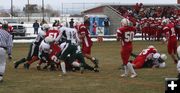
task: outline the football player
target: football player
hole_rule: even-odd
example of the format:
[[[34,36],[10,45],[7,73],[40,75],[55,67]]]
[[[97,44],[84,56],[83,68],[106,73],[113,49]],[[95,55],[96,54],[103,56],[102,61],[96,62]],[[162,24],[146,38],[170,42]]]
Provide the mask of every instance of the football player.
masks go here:
[[[35,61],[38,60],[38,56],[39,46],[41,42],[44,38],[46,34],[44,31],[39,31],[39,32],[36,38],[35,37],[35,42],[33,42],[30,46],[29,52],[27,57],[25,58],[23,58],[15,62],[14,63],[14,68],[18,68],[19,64],[25,63],[26,61],[30,62],[30,63],[25,65],[26,68],[29,68],[29,64]]]
[[[82,42],[82,49],[81,49],[84,56],[85,57],[90,60],[92,61],[90,62],[93,62],[95,66],[93,67],[98,70],[99,66],[98,67],[98,62],[97,58],[93,57],[91,54],[91,48],[93,44],[92,39],[91,41],[90,35],[87,28],[84,24],[81,24],[79,27],[79,33],[78,31],[79,35],[79,36]]]
[[[47,36],[41,43],[39,47],[39,51],[38,56],[40,60],[40,62],[37,68],[40,69],[41,62],[42,63],[48,63],[46,64],[51,65],[51,70],[55,70],[54,64],[55,65],[54,61],[52,60],[51,59],[52,56],[51,55],[53,51],[52,52],[51,46],[53,43],[55,39],[53,39],[55,38],[51,36]]]
[[[132,42],[134,37],[135,31],[136,30],[135,27],[131,26],[130,25],[130,21],[127,19],[125,18],[121,20],[121,24],[122,28],[121,26],[117,31],[117,41],[120,41],[121,39],[121,45],[122,47],[120,53],[121,53],[121,57],[123,62],[124,72],[121,76],[122,77],[126,77],[128,74],[128,69],[130,70],[132,74],[131,75],[130,77],[133,78],[137,76],[137,75],[134,69],[133,68],[132,64],[128,64],[128,61],[133,49]]]
[[[163,26],[164,33],[165,31],[168,36],[167,38],[168,42],[167,49],[168,47],[168,53],[171,57],[173,59],[174,63],[177,63],[177,59],[175,55],[176,55],[177,49],[177,40],[175,31],[174,24],[169,21],[171,20],[167,19],[164,19],[162,22],[162,23],[164,27]]]
[[[177,66],[178,76],[177,76],[180,80],[180,46],[178,46],[177,51],[178,61]]]
[[[156,54],[153,54],[152,64],[152,68],[165,68],[166,66],[165,59],[166,61],[167,57],[166,54],[154,53]]]
[[[150,58],[152,58],[153,54],[158,52],[157,51],[157,50],[154,46],[150,45],[150,47],[149,45],[147,49],[144,49],[140,52],[142,53],[137,54],[139,55],[130,63],[132,64],[134,68],[139,69],[137,68],[142,68],[146,61]]]

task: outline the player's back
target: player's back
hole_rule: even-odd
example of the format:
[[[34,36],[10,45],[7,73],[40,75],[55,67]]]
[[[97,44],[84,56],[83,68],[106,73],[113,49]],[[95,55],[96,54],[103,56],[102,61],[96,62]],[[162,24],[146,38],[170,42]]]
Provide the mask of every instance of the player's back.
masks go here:
[[[48,36],[52,36],[55,40],[57,38],[59,34],[59,30],[51,29],[46,32],[46,37]]]
[[[143,49],[142,52],[137,56],[141,56],[146,57],[150,54],[152,53],[156,53],[158,51],[154,48],[149,48],[147,49]]]
[[[68,31],[67,36],[67,40],[70,40],[72,42],[70,43],[76,44],[80,41],[78,35],[77,30],[73,28],[69,28]]]
[[[129,26],[125,26],[118,29],[119,30],[118,33],[122,40],[122,44],[125,45],[131,45],[134,37],[135,31],[136,30],[135,27],[131,26],[133,27]]]

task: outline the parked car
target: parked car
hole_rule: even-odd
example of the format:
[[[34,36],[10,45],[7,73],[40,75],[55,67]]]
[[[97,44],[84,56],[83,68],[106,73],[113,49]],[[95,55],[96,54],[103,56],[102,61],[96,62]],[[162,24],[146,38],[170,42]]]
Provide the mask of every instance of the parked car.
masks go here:
[[[13,33],[16,37],[16,35],[25,36],[26,34],[26,27],[25,27],[21,24],[12,24],[13,29]]]
[[[2,25],[4,21],[7,21],[9,26],[12,26],[13,28],[12,34],[16,36],[16,35],[25,36],[26,34],[26,28],[23,24],[19,24],[17,19],[0,19],[0,27]]]

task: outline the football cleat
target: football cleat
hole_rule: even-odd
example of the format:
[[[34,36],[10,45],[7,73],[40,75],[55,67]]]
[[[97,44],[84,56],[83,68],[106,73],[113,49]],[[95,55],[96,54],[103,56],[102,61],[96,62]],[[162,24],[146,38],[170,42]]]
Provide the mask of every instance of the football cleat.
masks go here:
[[[80,69],[81,74],[85,73],[84,72],[84,67],[81,66]]]
[[[38,64],[36,68],[38,69],[36,70],[41,70],[41,68]]]
[[[129,77],[133,78],[137,77],[137,74],[133,74]]]
[[[96,67],[94,67],[94,72],[99,72],[99,69]]]
[[[121,77],[127,77],[129,75],[126,74],[122,74]]]
[[[176,60],[174,60],[174,64],[177,64],[179,62]]]
[[[177,77],[179,80],[180,78],[180,72]]]
[[[24,66],[24,68],[28,70],[30,66],[28,63],[25,63]]]
[[[72,72],[76,72],[76,68],[74,67],[72,67]]]
[[[19,65],[19,63],[18,65],[15,61],[14,66],[14,68],[17,69]]]
[[[95,69],[96,68],[100,67],[98,66],[99,62],[98,59],[94,58],[96,59],[93,61],[95,65]]]
[[[43,67],[44,70],[48,68],[49,65],[47,65]]]

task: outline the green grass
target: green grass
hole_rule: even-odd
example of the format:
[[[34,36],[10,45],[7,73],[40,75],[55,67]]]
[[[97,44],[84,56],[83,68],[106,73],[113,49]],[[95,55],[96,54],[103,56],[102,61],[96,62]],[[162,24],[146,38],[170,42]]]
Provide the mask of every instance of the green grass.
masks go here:
[[[33,64],[28,71],[24,69],[22,65],[16,70],[13,67],[13,61],[17,60],[27,55],[29,44],[15,44],[13,50],[13,58],[12,62],[7,62],[7,66],[6,71],[4,78],[4,82],[0,86],[0,93],[164,93],[164,81],[165,77],[176,77],[177,73],[176,70],[176,66],[168,55],[167,63],[167,67],[163,69],[140,69],[136,70],[138,74],[138,77],[133,79],[129,78],[121,78],[120,75],[123,72],[118,69],[122,62],[120,58],[120,43],[116,42],[104,42],[100,44],[94,43],[92,50],[92,54],[100,60],[101,71],[98,73],[87,71],[83,74],[80,74],[80,72],[68,72],[67,76],[63,77],[57,76],[62,72],[58,71],[53,72],[47,71],[36,71],[36,64]],[[134,46],[133,52],[138,53],[149,45],[152,44],[157,48],[159,52],[168,54],[167,53],[166,45],[159,42],[153,42],[135,41]],[[91,64],[90,61],[87,60],[87,63]]]

